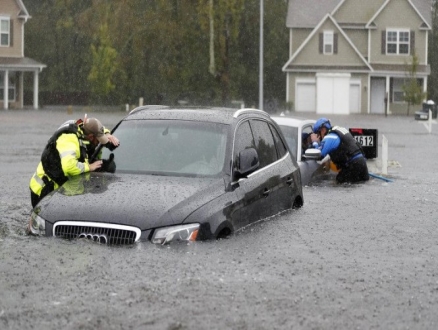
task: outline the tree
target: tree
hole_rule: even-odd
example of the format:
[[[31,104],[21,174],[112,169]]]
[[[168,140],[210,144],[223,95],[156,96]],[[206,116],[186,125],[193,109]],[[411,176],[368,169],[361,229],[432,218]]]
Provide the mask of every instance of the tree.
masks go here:
[[[426,97],[426,93],[424,93],[422,87],[418,78],[417,77],[417,72],[419,63],[418,56],[414,53],[412,57],[412,63],[406,65],[406,74],[407,78],[404,83],[402,87],[404,94],[404,101],[407,102],[407,116],[409,116],[410,106],[415,105],[421,104]]]
[[[77,91],[88,91],[87,73],[89,72],[90,54],[89,48],[91,40],[78,23],[80,16],[90,5],[90,0],[45,0],[43,1],[28,1],[26,5],[32,17],[27,24],[25,34],[26,56],[37,59],[48,66],[41,74],[40,86],[42,91],[72,92]]]
[[[432,29],[429,33],[428,48],[428,55],[429,63],[431,67],[431,73],[429,77],[428,84],[428,94],[430,99],[434,100],[438,100],[438,2],[433,0],[432,5],[431,13],[432,17]]]
[[[102,98],[106,96],[115,89],[115,85],[113,81],[113,77],[118,68],[117,57],[117,51],[112,47],[108,32],[108,28],[107,23],[103,23],[100,28],[100,33],[97,45],[91,44],[92,60],[92,64],[88,79],[91,84],[91,90],[97,99],[102,100]]]
[[[203,30],[209,37],[209,63],[208,72],[214,76],[220,84],[222,99],[222,103],[226,104],[230,102],[231,72],[231,47],[237,47],[237,43],[241,18],[244,8],[244,0],[229,0],[225,1],[221,0],[217,1],[211,0],[199,0],[198,7],[200,23]]]
[[[259,1],[246,0],[54,0],[38,0],[25,3],[32,18],[26,25],[26,55],[47,65],[40,75],[41,91],[69,93],[90,96],[87,101],[104,101],[116,104],[133,103],[143,96],[145,103],[155,103],[159,96],[164,95],[163,103],[172,104],[184,97],[188,97],[191,103],[218,105],[228,105],[231,99],[242,99],[249,105],[255,104],[258,99],[259,37]],[[288,31],[285,25],[287,0],[271,0],[265,11],[265,52],[264,56],[266,93],[271,98],[283,99],[285,94],[285,78],[281,70],[288,57]]]

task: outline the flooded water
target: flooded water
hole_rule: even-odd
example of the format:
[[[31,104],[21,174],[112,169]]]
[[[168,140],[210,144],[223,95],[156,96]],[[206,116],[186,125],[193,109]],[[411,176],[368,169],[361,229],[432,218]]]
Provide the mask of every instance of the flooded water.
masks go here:
[[[110,128],[125,116],[125,112],[92,112],[88,109],[75,109],[72,115],[65,108],[38,110],[0,110],[0,179],[2,186],[0,193],[0,329],[313,329],[434,329],[438,323],[438,231],[436,210],[438,202],[438,157],[435,145],[438,133],[438,126],[434,124],[432,134],[412,117],[389,117],[369,115],[331,116],[332,124],[348,127],[377,128],[379,133],[379,158],[381,153],[382,133],[388,139],[390,164],[387,176],[392,182],[375,179],[356,185],[335,185],[333,176],[319,180],[304,188],[304,207],[282,214],[247,229],[225,240],[201,242],[190,245],[157,246],[143,242],[132,247],[108,247],[84,241],[67,241],[50,238],[27,237],[23,232],[31,209],[28,182],[37,165],[44,145],[58,126],[66,120],[81,118],[86,111]],[[371,172],[381,175],[378,159],[369,163]],[[317,119],[315,114],[305,115]]]

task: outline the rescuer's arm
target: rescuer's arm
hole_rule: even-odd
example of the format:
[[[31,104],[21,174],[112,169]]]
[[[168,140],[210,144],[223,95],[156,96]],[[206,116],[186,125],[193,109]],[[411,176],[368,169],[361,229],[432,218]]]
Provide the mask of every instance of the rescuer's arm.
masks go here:
[[[57,149],[60,155],[61,160],[61,164],[63,171],[66,176],[72,176],[80,174],[86,172],[93,171],[100,167],[102,162],[101,161],[97,161],[89,165],[87,158],[84,162],[79,162],[80,154],[80,149],[79,142],[77,138],[74,134],[63,134],[58,138],[57,143]]]

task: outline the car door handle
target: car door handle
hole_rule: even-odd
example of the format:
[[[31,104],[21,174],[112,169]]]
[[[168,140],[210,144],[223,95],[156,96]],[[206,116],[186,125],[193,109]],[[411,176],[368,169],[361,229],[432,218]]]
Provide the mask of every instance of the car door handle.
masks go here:
[[[265,188],[263,192],[263,196],[266,197],[270,194],[271,190],[267,188]]]
[[[293,181],[293,179],[289,177],[286,181],[286,182],[289,186],[292,185]]]

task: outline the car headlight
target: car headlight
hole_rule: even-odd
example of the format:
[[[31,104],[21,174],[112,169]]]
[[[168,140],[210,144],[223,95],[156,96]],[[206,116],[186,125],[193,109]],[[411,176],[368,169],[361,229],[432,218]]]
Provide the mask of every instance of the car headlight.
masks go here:
[[[157,244],[166,244],[175,241],[184,241],[188,242],[191,241],[195,241],[197,236],[200,225],[198,224],[189,224],[187,225],[181,225],[161,228],[156,230],[155,231],[152,238],[152,243]]]
[[[26,229],[26,233],[29,235],[45,235],[45,220],[38,215],[35,211],[32,211],[29,223]]]

